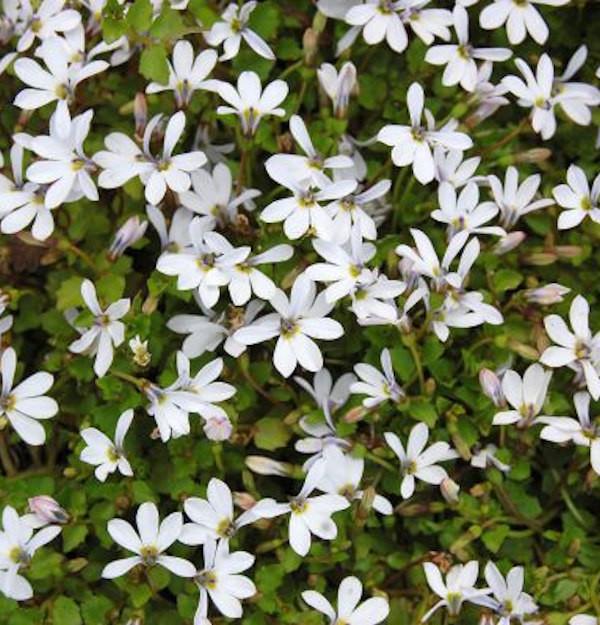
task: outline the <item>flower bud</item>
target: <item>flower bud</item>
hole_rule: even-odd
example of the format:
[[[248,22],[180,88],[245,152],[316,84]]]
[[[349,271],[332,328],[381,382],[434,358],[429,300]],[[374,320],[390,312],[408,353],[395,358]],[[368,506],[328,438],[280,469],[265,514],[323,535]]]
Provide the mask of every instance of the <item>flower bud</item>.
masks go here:
[[[582,253],[582,249],[580,246],[570,245],[565,245],[563,246],[556,246],[555,251],[559,258],[567,259],[571,259],[577,257]]]
[[[148,349],[148,340],[142,341],[141,340],[138,334],[134,338],[129,341],[129,346],[133,354],[133,360],[135,364],[141,367],[146,367],[150,364],[151,358],[151,354]]]
[[[548,160],[552,155],[552,150],[545,148],[535,148],[516,154],[514,157],[513,161],[515,164],[522,163],[539,163]]]
[[[30,512],[41,522],[45,524],[66,524],[70,519],[69,514],[60,506],[56,500],[49,496],[44,495],[40,495],[28,499],[28,504]]]
[[[141,222],[138,215],[129,218],[118,230],[112,243],[108,253],[109,259],[113,261],[120,257],[127,248],[141,239],[145,232],[148,224],[146,221]]]
[[[450,478],[445,478],[440,485],[440,491],[442,495],[447,502],[451,504],[456,504],[459,500],[459,496],[460,486]]]
[[[258,474],[263,475],[289,476],[293,473],[293,468],[292,464],[280,462],[263,456],[251,455],[246,457],[245,463],[250,470]]]
[[[144,93],[137,93],[134,100],[134,108],[135,134],[137,138],[142,139],[147,122],[147,116],[148,112],[146,99]]]
[[[549,305],[561,302],[564,300],[563,296],[570,292],[570,289],[557,283],[551,283],[542,287],[525,290],[525,297],[528,302],[543,305]]]
[[[557,261],[558,255],[553,251],[551,252],[535,252],[524,257],[523,261],[530,265],[541,266],[546,266],[552,264]]]
[[[498,407],[504,407],[506,404],[500,380],[496,373],[486,368],[480,370],[479,380],[483,393]]]
[[[500,239],[497,244],[493,247],[492,252],[496,255],[502,255],[513,250],[521,244],[526,237],[526,233],[519,231],[509,233]]]
[[[303,44],[304,60],[306,65],[311,66],[313,65],[318,49],[318,41],[319,37],[317,32],[312,28],[307,28],[303,35]]]
[[[229,419],[226,415],[221,416],[213,416],[207,419],[203,429],[208,439],[214,441],[223,441],[229,439],[233,431],[233,427]]]
[[[246,492],[233,492],[233,500],[236,506],[240,507],[244,511],[251,509],[256,503],[256,499]]]

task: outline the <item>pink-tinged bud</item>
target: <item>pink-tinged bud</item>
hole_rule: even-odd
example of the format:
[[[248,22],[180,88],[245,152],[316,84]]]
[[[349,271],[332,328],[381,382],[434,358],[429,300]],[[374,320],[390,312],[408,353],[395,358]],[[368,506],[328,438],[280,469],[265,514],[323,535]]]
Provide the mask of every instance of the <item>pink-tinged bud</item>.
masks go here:
[[[498,407],[502,407],[506,405],[504,395],[502,389],[501,382],[497,374],[489,369],[483,368],[485,369],[480,370],[479,377],[479,381],[484,394]]]
[[[28,499],[29,510],[35,515],[40,522],[47,524],[64,524],[69,522],[70,516],[52,497],[44,495],[40,495]]]
[[[447,502],[451,504],[456,504],[459,500],[459,496],[460,486],[450,478],[445,478],[440,485],[440,491],[442,495]]]
[[[525,297],[528,302],[544,305],[549,305],[562,302],[564,298],[563,296],[569,293],[570,289],[557,283],[551,283],[542,287],[525,290]]]
[[[129,218],[118,230],[112,243],[108,253],[109,258],[113,261],[120,257],[127,248],[134,244],[142,238],[149,222],[145,221],[141,222],[138,215]]]
[[[318,49],[318,41],[319,37],[317,32],[312,28],[307,28],[303,35],[303,47],[304,57],[306,65],[311,66],[313,65]]]
[[[233,429],[231,422],[227,416],[214,416],[207,419],[203,429],[208,439],[214,441],[223,441],[229,439],[232,433]]]
[[[513,161],[515,164],[520,163],[539,163],[548,160],[552,155],[552,150],[545,148],[535,148],[516,154]]]
[[[246,492],[233,492],[233,500],[236,506],[240,508],[245,511],[251,509],[256,503],[256,499]]]
[[[136,137],[142,138],[146,127],[148,112],[146,99],[144,93],[137,93],[134,100],[134,109],[135,132]]]
[[[524,257],[523,259],[525,263],[537,266],[546,266],[555,263],[558,258],[557,253],[553,251],[551,252],[535,252]]]
[[[568,259],[575,258],[582,254],[582,249],[580,246],[570,245],[563,246],[556,246],[555,251],[559,258]]]
[[[293,468],[292,464],[280,462],[263,456],[251,455],[246,457],[245,463],[250,470],[261,475],[273,475],[285,477],[291,475],[293,472]]]
[[[496,255],[503,255],[513,250],[521,244],[526,237],[525,233],[521,231],[509,232],[506,236],[501,238],[491,251]]]

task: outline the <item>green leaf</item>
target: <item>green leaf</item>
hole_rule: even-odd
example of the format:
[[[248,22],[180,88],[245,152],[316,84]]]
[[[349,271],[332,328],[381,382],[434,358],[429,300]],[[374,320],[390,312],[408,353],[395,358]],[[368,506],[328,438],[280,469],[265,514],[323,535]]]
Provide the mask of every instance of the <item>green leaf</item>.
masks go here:
[[[126,18],[127,24],[131,27],[138,33],[146,32],[152,23],[153,10],[152,3],[148,0],[135,0],[135,1],[128,10]]]
[[[165,7],[159,16],[152,25],[149,32],[151,36],[163,40],[176,40],[185,29],[180,13],[180,12],[167,7]]]
[[[291,437],[291,431],[282,420],[277,418],[266,417],[261,419],[256,423],[255,444],[261,449],[270,450],[274,450],[285,446]]]
[[[63,544],[63,551],[67,553],[72,550],[84,541],[88,533],[88,530],[86,526],[82,524],[76,524],[78,525],[66,526],[63,530],[62,534]]]
[[[83,619],[85,625],[105,625],[108,621],[108,613],[113,609],[113,603],[106,597],[99,595],[85,600],[81,607],[81,612]]]
[[[146,79],[154,81],[164,85],[168,82],[169,74],[167,59],[167,54],[165,48],[161,45],[156,44],[144,49],[140,58],[140,72]]]
[[[55,601],[52,607],[52,620],[55,625],[82,625],[82,620],[78,606],[71,598],[60,595]]]
[[[523,276],[518,272],[508,269],[502,269],[494,274],[493,281],[495,287],[498,292],[502,292],[515,289],[520,285],[523,280]]]
[[[497,553],[508,535],[510,531],[510,527],[502,524],[494,527],[483,532],[481,539],[487,548],[493,553]]]

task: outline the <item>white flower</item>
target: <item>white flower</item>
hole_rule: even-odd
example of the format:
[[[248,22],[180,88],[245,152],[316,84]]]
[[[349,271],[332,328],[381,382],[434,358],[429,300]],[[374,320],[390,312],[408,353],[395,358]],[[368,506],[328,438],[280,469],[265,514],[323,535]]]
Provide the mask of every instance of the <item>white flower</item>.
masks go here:
[[[561,76],[556,76],[553,85],[554,92],[561,95],[558,104],[567,116],[573,121],[581,125],[589,125],[592,120],[592,110],[600,104],[600,89],[590,84],[570,81],[578,70],[583,66],[587,58],[587,49],[586,45],[580,45],[567,64]]]
[[[422,618],[423,623],[439,608],[446,606],[449,614],[455,616],[459,614],[464,601],[471,601],[475,602],[491,592],[490,589],[478,589],[474,587],[477,581],[479,566],[478,562],[473,560],[464,565],[460,564],[454,566],[447,572],[445,584],[440,571],[436,565],[430,562],[425,562],[423,566],[429,587],[441,598]]]
[[[96,466],[95,473],[98,480],[104,482],[110,473],[114,472],[117,468],[122,475],[129,476],[134,475],[130,465],[125,455],[124,446],[124,439],[132,422],[134,413],[132,408],[123,412],[117,422],[114,442],[98,429],[94,428],[87,428],[81,431],[81,435],[87,445],[82,451],[80,455],[82,461]]]
[[[283,230],[288,239],[294,240],[299,238],[311,228],[317,237],[326,240],[331,240],[333,236],[333,223],[326,209],[321,206],[320,202],[342,198],[356,190],[357,182],[353,180],[343,180],[326,185],[321,190],[315,191],[308,180],[298,181],[295,172],[280,172],[277,181],[292,192],[293,196],[273,201],[262,210],[260,217],[264,222],[271,223],[284,222]],[[272,178],[275,172],[271,172]]]
[[[59,32],[64,32],[74,29],[81,22],[81,15],[77,10],[71,9],[63,10],[65,0],[44,0],[34,12],[29,1],[20,2],[20,18],[24,24],[24,29],[17,44],[17,52],[23,52],[30,48],[37,37],[42,41],[54,36]]]
[[[45,187],[39,185],[32,182],[24,182],[22,169],[23,159],[23,146],[16,142],[12,146],[10,152],[13,177],[12,181],[0,173],[0,230],[6,234],[11,234],[21,231],[33,222],[31,233],[35,239],[44,240],[54,231],[54,221],[51,211],[45,206]]]
[[[257,255],[248,258],[226,270],[230,278],[228,288],[232,303],[236,306],[241,306],[250,301],[253,292],[258,297],[265,300],[269,300],[275,295],[276,289],[275,283],[256,267],[261,265],[288,261],[293,255],[293,247],[286,244],[279,244]]]
[[[493,62],[504,61],[512,56],[511,50],[504,48],[475,48],[469,41],[469,25],[468,14],[465,8],[458,4],[454,7],[453,14],[454,27],[459,44],[445,44],[433,46],[427,51],[425,58],[426,62],[436,65],[446,65],[442,79],[442,85],[449,86],[460,84],[466,91],[474,92],[477,81],[477,70],[476,59]]]
[[[600,396],[600,378],[598,372],[598,367],[600,363],[600,333],[592,334],[589,328],[589,304],[583,296],[578,295],[572,300],[569,316],[572,331],[569,330],[564,320],[557,315],[550,315],[544,318],[544,326],[549,337],[556,344],[547,348],[540,357],[540,362],[544,365],[555,368],[567,365],[579,372],[583,373],[588,390],[596,401]]]
[[[15,350],[11,347],[7,347],[2,353],[0,361],[0,371],[2,378],[2,384],[0,398],[0,418],[6,418],[21,438],[30,445],[40,445],[44,443],[46,436],[43,426],[37,421],[50,418],[57,414],[59,408],[57,402],[44,394],[53,386],[54,379],[52,375],[46,372],[38,372],[24,379],[17,385],[13,386],[17,360]]]
[[[387,125],[382,128],[377,135],[380,142],[393,147],[392,152],[392,160],[399,167],[412,164],[413,172],[418,181],[425,185],[434,179],[435,169],[432,153],[432,148],[438,145],[446,149],[466,150],[473,146],[473,142],[466,134],[450,130],[445,127],[437,131],[433,128],[433,124],[428,122],[427,127],[422,126],[421,120],[424,106],[424,93],[422,87],[417,83],[413,83],[409,88],[407,94],[407,104],[411,122],[411,126],[401,125]]]
[[[350,240],[353,227],[358,226],[362,239],[377,240],[377,228],[376,223],[369,211],[371,204],[386,195],[391,187],[391,183],[389,179],[379,181],[369,188],[364,190],[354,192],[334,201],[326,207],[333,221],[332,225],[333,239],[336,243],[342,244]]]
[[[496,453],[498,450],[496,446],[492,444],[488,444],[484,448],[480,449],[472,454],[470,464],[475,467],[483,469],[489,466],[493,466],[499,470],[506,473],[506,472],[510,471],[510,466],[502,462],[496,457]]]
[[[298,452],[311,455],[302,466],[306,472],[322,456],[325,449],[330,445],[334,445],[346,450],[351,446],[346,440],[337,436],[333,418],[334,412],[346,403],[350,395],[350,386],[357,379],[353,373],[342,374],[334,384],[330,372],[325,367],[315,373],[312,386],[302,378],[295,376],[294,380],[306,391],[311,395],[318,407],[323,413],[325,420],[316,422],[308,416],[303,416],[299,422],[300,428],[309,435],[295,442],[295,448]]]
[[[410,232],[416,245],[416,250],[404,244],[399,245],[395,250],[397,255],[411,262],[411,272],[430,278],[436,290],[441,289],[447,284],[455,288],[460,288],[462,280],[456,272],[450,272],[450,266],[464,245],[465,239],[462,235],[454,236],[449,243],[441,263],[431,241],[427,235],[420,230],[411,228]]]
[[[478,106],[470,118],[475,123],[479,123],[494,114],[499,107],[509,104],[509,100],[504,96],[508,90],[504,84],[493,85],[490,81],[493,69],[493,63],[485,60],[478,68],[476,85],[473,91],[473,100]]]
[[[504,425],[518,423],[521,427],[531,425],[541,411],[546,398],[548,388],[553,372],[545,370],[541,365],[534,363],[528,367],[522,378],[516,371],[510,369],[505,372],[502,379],[502,389],[504,397],[512,409],[496,413],[493,419],[493,425]]]
[[[45,206],[49,209],[55,208],[74,195],[76,200],[83,195],[94,202],[99,199],[98,192],[89,172],[95,169],[93,162],[84,154],[83,144],[89,132],[93,111],[89,110],[72,118],[66,103],[61,101],[51,119],[49,136],[36,136],[31,142],[29,148],[43,159],[33,163],[27,168],[26,175],[32,182],[49,185],[45,194]]]
[[[54,525],[43,528],[34,534],[34,530],[27,522],[26,517],[19,517],[15,509],[7,505],[2,511],[2,531],[0,531],[0,592],[7,597],[20,601],[24,601],[33,597],[33,590],[29,582],[19,574],[20,569],[30,564],[32,558],[37,550],[54,539],[61,531],[60,526]]]
[[[223,401],[233,396],[236,392],[234,387],[226,383],[215,381],[221,373],[223,368],[223,362],[221,358],[213,360],[204,365],[194,376],[190,376],[190,361],[182,352],[178,352],[176,358],[178,377],[169,387],[162,389],[152,383],[144,390],[151,403],[147,408],[147,412],[155,419],[161,439],[164,443],[172,437],[177,438],[190,433],[189,413],[198,413],[203,417],[210,428],[212,418],[221,420],[227,418],[225,411],[214,403]]]
[[[442,182],[438,189],[438,197],[439,209],[434,210],[431,214],[432,218],[439,222],[447,224],[448,240],[452,239],[457,233],[470,234],[481,234],[502,236],[506,234],[502,227],[494,226],[486,226],[485,224],[495,217],[499,211],[498,207],[492,202],[479,202],[479,188],[475,182],[469,182],[458,194],[454,186],[448,182]]]
[[[308,471],[301,491],[288,503],[280,503],[267,499],[258,502],[256,511],[259,515],[272,517],[289,513],[289,541],[292,548],[297,554],[303,557],[308,554],[311,544],[311,533],[324,540],[334,540],[337,535],[337,527],[331,516],[336,512],[346,509],[350,505],[346,497],[335,494],[311,495],[322,478],[326,469],[326,461],[322,458],[313,464]]]
[[[83,335],[69,345],[69,350],[75,353],[80,353],[92,356],[95,355],[94,370],[98,377],[103,377],[112,364],[114,354],[113,347],[119,347],[124,341],[125,325],[119,320],[126,315],[130,307],[130,298],[123,298],[111,304],[105,309],[101,308],[97,298],[95,285],[87,278],[82,282],[81,289],[82,298],[94,317],[93,325],[88,329],[79,331]]]
[[[30,87],[19,92],[15,98],[14,104],[20,108],[28,110],[36,109],[55,101],[72,101],[77,85],[88,78],[106,69],[109,65],[104,61],[92,61],[86,64],[76,63],[72,65],[64,46],[57,37],[46,41],[41,54],[47,69],[43,68],[39,63],[29,58],[20,58],[15,61],[14,70],[19,79]]]
[[[191,184],[190,174],[204,165],[208,161],[202,151],[194,151],[172,156],[173,150],[183,133],[186,121],[184,112],[179,111],[170,118],[166,127],[162,154],[156,158],[150,151],[150,143],[152,134],[162,119],[160,114],[150,120],[144,132],[143,151],[128,137],[121,133],[110,133],[105,140],[105,144],[108,149],[95,154],[93,159],[103,169],[98,180],[99,186],[105,188],[115,188],[121,186],[134,176],[139,176],[145,187],[145,197],[150,204],[157,205],[163,198],[168,188],[177,193],[187,191]]]
[[[225,340],[224,351],[237,359],[246,349],[246,346],[233,338],[233,334],[239,329],[250,324],[264,307],[264,303],[257,300],[251,300],[245,309],[233,308],[222,313],[218,313],[203,306],[201,301],[197,302],[205,315],[196,315],[186,314],[176,315],[167,321],[167,327],[176,333],[188,335],[183,342],[182,349],[186,356],[190,358],[195,358],[201,355],[206,351],[213,351]]]
[[[436,36],[445,41],[450,40],[451,34],[449,28],[453,23],[453,17],[451,11],[446,9],[432,8],[425,8],[430,0],[419,0],[415,2],[409,1],[404,3],[404,7],[400,15],[402,20],[405,25],[410,27],[413,31],[427,46],[431,45]]]
[[[265,164],[266,171],[272,179],[285,185],[291,179],[299,185],[309,184],[323,189],[332,183],[331,179],[324,173],[325,169],[338,169],[352,167],[353,163],[349,156],[339,155],[326,158],[316,151],[305,124],[301,117],[297,115],[292,115],[289,122],[290,132],[306,156],[286,154],[278,154],[270,157]]]
[[[376,406],[385,401],[390,400],[397,402],[401,401],[405,396],[403,389],[397,383],[393,369],[390,351],[386,348],[381,351],[380,360],[383,373],[371,365],[366,363],[359,363],[354,366],[354,371],[360,380],[353,383],[350,388],[351,393],[356,394],[363,394],[369,396],[362,401],[364,406],[370,408]]]
[[[463,160],[463,152],[460,150],[450,150],[446,151],[438,145],[434,150],[435,178],[439,183],[447,182],[457,189],[461,188],[470,182],[475,182],[478,180],[473,176],[481,161],[481,157],[473,157]]]
[[[321,479],[317,485],[318,489],[326,493],[340,495],[346,497],[350,503],[355,500],[362,500],[365,493],[360,487],[364,470],[364,459],[344,453],[340,446],[330,444],[324,447],[322,456],[326,464],[326,469]],[[388,499],[375,493],[372,502],[373,509],[382,514],[389,515],[393,513],[393,508]]]
[[[205,40],[211,46],[216,47],[222,44],[224,52],[218,60],[222,61],[229,60],[238,55],[242,38],[258,55],[270,60],[275,60],[275,55],[268,45],[259,35],[249,28],[248,23],[250,15],[257,5],[256,1],[252,0],[243,4],[241,7],[234,3],[229,4],[221,16],[221,20],[214,23],[209,31],[204,33]]]
[[[363,146],[370,145],[376,141],[376,137],[369,139],[364,142],[358,140],[348,134],[344,134],[339,138],[338,145],[338,149],[339,153],[350,157],[353,162],[351,167],[345,168],[339,168],[333,171],[333,179],[337,181],[343,179],[351,179],[359,181],[363,181],[367,176],[367,165],[365,159],[357,148]]]
[[[184,503],[184,510],[192,522],[184,524],[179,541],[187,545],[199,545],[211,541],[223,540],[227,541],[237,533],[240,528],[254,522],[257,518],[251,508],[243,513],[236,519],[234,519],[233,498],[230,488],[225,482],[216,478],[210,478],[207,489],[207,499],[192,497],[187,498]]]
[[[546,425],[540,433],[540,438],[557,443],[562,443],[570,441],[577,445],[589,448],[591,465],[594,471],[600,475],[600,429],[590,417],[590,395],[586,392],[577,392],[573,398],[578,418],[544,416],[539,418],[539,422]]]
[[[345,623],[349,625],[376,625],[384,621],[389,613],[389,605],[386,599],[379,597],[371,598],[359,605],[363,590],[360,580],[352,575],[344,578],[340,584],[337,597],[337,612],[321,593],[310,590],[302,592],[302,597],[307,604],[323,614],[328,618],[331,625],[337,623]]]
[[[114,561],[106,565],[102,572],[102,577],[110,579],[122,576],[139,563],[149,568],[156,565],[162,566],[178,576],[185,577],[193,577],[196,572],[194,565],[185,559],[168,555],[164,553],[179,538],[183,525],[183,518],[181,512],[175,512],[169,515],[159,524],[159,513],[155,504],[147,502],[140,505],[137,511],[136,518],[137,532],[128,521],[120,519],[113,519],[108,522],[107,527],[108,532],[115,542],[136,555]]]
[[[232,153],[236,146],[232,143],[220,144],[219,145],[212,143],[212,140],[210,136],[210,127],[206,124],[200,124],[197,129],[193,145],[196,150],[199,146],[204,151],[210,163],[215,164],[225,162],[225,155]]]
[[[458,458],[458,453],[450,448],[449,444],[445,442],[437,442],[426,449],[427,442],[429,437],[429,429],[425,423],[419,423],[412,428],[409,436],[406,451],[397,434],[390,432],[384,433],[385,440],[400,460],[402,478],[401,494],[404,499],[411,497],[415,488],[415,478],[438,486],[448,475],[445,470],[436,463]]]
[[[358,87],[356,67],[353,63],[348,61],[344,63],[338,72],[335,66],[329,63],[324,63],[317,69],[317,74],[320,85],[332,102],[334,115],[339,118],[344,118],[347,114],[349,104],[350,96],[357,93]]]
[[[242,617],[243,611],[240,599],[246,599],[256,594],[256,588],[253,582],[247,577],[239,574],[254,565],[255,557],[248,552],[238,551],[230,553],[228,541],[207,541],[203,546],[204,568],[196,572],[194,580],[200,592],[199,604],[194,619],[194,625],[211,625],[207,617],[209,598],[221,614],[229,618],[237,619]]]
[[[189,190],[191,183],[190,174],[204,165],[207,161],[206,156],[200,150],[172,156],[172,152],[183,133],[186,121],[184,112],[180,111],[169,119],[166,128],[162,155],[151,160],[147,169],[140,173],[140,177],[145,186],[145,199],[152,204],[157,205],[163,198],[168,188],[177,193]]]
[[[190,103],[194,91],[210,88],[212,81],[206,79],[217,63],[217,54],[212,50],[205,50],[194,58],[194,51],[192,46],[187,40],[178,40],[173,49],[172,61],[169,65],[169,76],[167,85],[151,82],[146,89],[146,93],[150,94],[157,93],[167,90],[173,91],[178,108],[186,107]]]
[[[371,279],[367,282],[358,284],[355,290],[351,293],[352,303],[350,309],[356,316],[359,323],[369,318],[376,317],[387,320],[390,324],[396,319],[397,309],[394,300],[406,290],[406,284],[398,280],[389,280],[384,274],[380,274],[376,271],[371,271]]]
[[[345,14],[345,21],[350,25],[362,27],[363,38],[367,44],[374,45],[386,40],[391,49],[399,53],[404,51],[409,43],[406,31],[398,13],[407,4],[402,0],[398,1],[388,0],[366,0],[366,2],[353,7]]]
[[[496,30],[506,23],[506,30],[509,41],[513,45],[519,44],[524,41],[527,33],[540,45],[545,43],[549,34],[547,25],[534,5],[536,4],[554,6],[561,6],[567,4],[570,0],[494,0],[492,4],[485,7],[480,15],[480,25],[486,30]]]
[[[258,74],[252,71],[243,71],[239,76],[237,82],[237,89],[231,84],[219,81],[216,88],[221,98],[227,102],[230,106],[219,106],[216,113],[220,115],[236,114],[240,119],[243,133],[247,136],[254,135],[262,118],[267,115],[274,115],[282,118],[285,114],[285,110],[279,106],[287,97],[289,89],[287,83],[282,80],[276,80],[268,84],[263,91]]]
[[[328,303],[334,303],[346,296],[354,293],[361,284],[366,284],[372,282],[372,271],[365,266],[373,257],[377,251],[372,243],[363,243],[358,226],[353,227],[350,241],[343,246],[335,243],[318,239],[313,239],[312,244],[315,250],[326,262],[318,262],[307,267],[306,274],[312,281],[329,283],[329,285],[324,292]]]
[[[177,276],[177,289],[182,290],[196,289],[203,304],[208,307],[212,307],[218,302],[220,295],[220,287],[229,284],[231,277],[227,270],[246,260],[251,250],[249,246],[234,248],[222,235],[209,230],[212,219],[195,217],[190,224],[189,231],[192,245],[176,252],[164,251],[157,261],[157,269],[162,273],[172,276]]]
[[[146,211],[150,222],[156,230],[159,236],[162,251],[167,250],[173,252],[180,251],[191,244],[190,235],[190,225],[194,215],[191,211],[181,206],[174,212],[168,230],[164,215],[160,209],[153,205],[146,205]]]
[[[490,561],[486,566],[484,572],[486,581],[490,587],[492,595],[481,599],[479,603],[489,607],[497,613],[500,617],[497,625],[510,625],[512,619],[517,619],[522,623],[526,617],[537,612],[538,608],[531,596],[523,591],[524,579],[524,570],[522,566],[516,566],[510,569],[505,579],[494,563]]]
[[[556,130],[556,121],[554,113],[554,107],[560,96],[553,97],[553,89],[554,69],[550,57],[544,53],[540,58],[537,65],[535,77],[528,64],[521,59],[516,59],[515,64],[525,80],[513,75],[505,76],[501,82],[507,89],[517,97],[519,106],[531,108],[531,123],[535,132],[540,134],[542,139],[546,140],[552,137]]]
[[[585,614],[579,614],[574,616],[569,619],[569,625],[598,625],[598,618],[594,616]]]
[[[334,19],[343,20],[349,9],[354,6],[361,4],[362,0],[317,0],[317,9],[326,16]]]
[[[537,174],[529,176],[519,185],[518,181],[519,173],[515,167],[511,166],[506,169],[504,185],[495,174],[488,177],[488,181],[492,191],[495,203],[500,210],[502,226],[511,229],[522,216],[539,209],[553,205],[553,200],[545,199],[533,200],[541,182],[541,176]]]
[[[567,209],[558,216],[558,229],[568,229],[576,226],[589,216],[595,222],[600,224],[600,173],[595,177],[591,189],[585,173],[579,166],[571,164],[567,171],[567,184],[562,184],[554,187],[552,192],[557,204]]]
[[[313,339],[333,340],[343,335],[344,330],[340,323],[325,316],[332,310],[332,305],[327,303],[322,293],[317,298],[315,284],[305,274],[301,274],[294,282],[289,300],[284,292],[278,289],[270,302],[276,312],[271,313],[259,318],[249,325],[240,329],[234,334],[234,338],[242,344],[249,345],[260,343],[278,337],[273,356],[273,361],[277,370],[285,377],[290,377],[298,364],[308,370],[315,372],[323,367],[323,358],[319,348]]]
[[[246,189],[238,194],[234,192],[231,172],[228,166],[223,163],[217,163],[211,173],[203,169],[199,169],[191,174],[192,190],[186,191],[179,194],[179,198],[182,205],[191,211],[200,215],[209,216],[215,224],[223,227],[229,224],[234,224],[238,214],[238,208],[243,204],[262,194],[258,189]]]

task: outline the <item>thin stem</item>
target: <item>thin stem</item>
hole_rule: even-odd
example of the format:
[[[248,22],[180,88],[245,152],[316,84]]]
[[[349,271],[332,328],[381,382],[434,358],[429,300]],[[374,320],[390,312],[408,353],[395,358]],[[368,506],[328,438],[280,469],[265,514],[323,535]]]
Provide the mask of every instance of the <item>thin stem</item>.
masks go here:
[[[137,387],[140,391],[146,386],[147,382],[146,380],[135,377],[123,372],[116,370],[111,370],[110,374],[114,376],[130,383]]]
[[[17,474],[17,470],[12,460],[8,443],[6,438],[6,434],[4,431],[0,431],[0,461],[4,470],[5,475],[8,477],[12,477]]]

